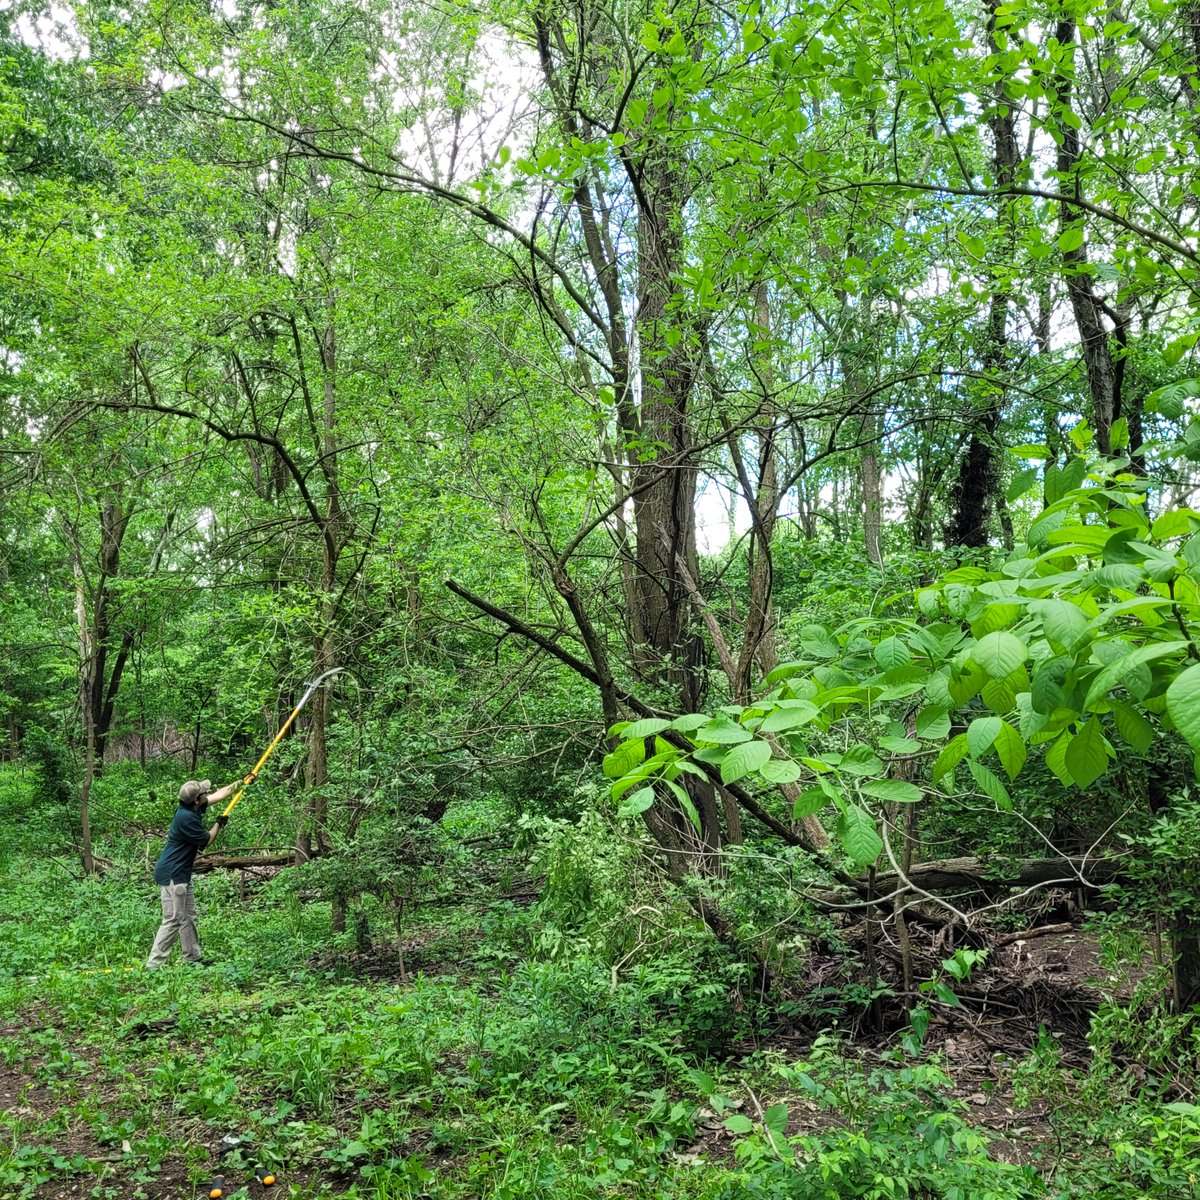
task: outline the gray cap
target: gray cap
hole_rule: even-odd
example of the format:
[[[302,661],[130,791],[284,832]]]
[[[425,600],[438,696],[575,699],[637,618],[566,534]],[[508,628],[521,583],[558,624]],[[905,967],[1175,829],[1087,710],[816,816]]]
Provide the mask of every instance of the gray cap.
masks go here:
[[[212,790],[212,782],[208,780],[198,781],[186,781],[180,788],[179,797],[179,803],[189,805],[194,804],[197,799]]]

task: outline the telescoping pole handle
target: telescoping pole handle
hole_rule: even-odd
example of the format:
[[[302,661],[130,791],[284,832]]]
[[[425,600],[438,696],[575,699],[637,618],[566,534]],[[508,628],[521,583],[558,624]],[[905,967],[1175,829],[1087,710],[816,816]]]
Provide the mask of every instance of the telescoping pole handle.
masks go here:
[[[324,673],[311,683],[301,699],[282,726],[277,734],[263,753],[250,774],[222,812],[221,816],[228,816],[240,800],[249,784],[258,774],[264,764],[273,752],[300,712],[316,690],[327,678],[340,672],[344,668],[336,668]]]

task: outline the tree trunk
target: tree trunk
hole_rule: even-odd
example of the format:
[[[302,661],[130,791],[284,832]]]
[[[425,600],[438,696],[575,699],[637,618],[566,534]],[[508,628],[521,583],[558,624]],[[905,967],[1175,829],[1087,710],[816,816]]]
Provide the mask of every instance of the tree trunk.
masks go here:
[[[878,453],[879,438],[877,417],[873,415],[863,424],[871,441],[870,447],[863,452],[860,464],[863,512],[864,547],[868,561],[877,566],[883,564],[882,541],[882,512],[883,508],[881,478]]]
[[[704,706],[703,644],[676,561],[680,560],[695,579],[700,575],[695,526],[696,457],[691,441],[688,405],[695,379],[695,347],[686,335],[671,346],[667,335],[676,323],[672,302],[678,300],[679,276],[684,263],[682,244],[684,193],[683,167],[668,145],[656,144],[642,158],[637,227],[638,278],[636,324],[643,363],[638,433],[641,444],[659,447],[657,454],[644,463],[631,454],[635,555],[635,620],[644,640],[634,663],[640,677],[664,685],[676,694],[679,712],[697,712]],[[717,869],[721,838],[716,791],[706,780],[688,776],[685,783],[700,822],[697,830],[668,795],[659,801],[666,809],[684,847],[692,850],[692,869],[707,873]]]
[[[1166,896],[1160,900],[1159,911],[1169,933],[1173,957],[1172,972],[1172,991],[1175,1012],[1182,1013],[1200,1003],[1200,922],[1193,913],[1186,887],[1173,886],[1169,877],[1160,890],[1169,894],[1184,892],[1184,903],[1173,911]],[[1147,803],[1152,815],[1164,817],[1171,813],[1173,795],[1185,782],[1189,772],[1186,767],[1181,769],[1179,758],[1164,748],[1165,752],[1147,765]]]
[[[1061,230],[1063,234],[1077,231],[1081,238],[1079,245],[1063,252],[1063,263],[1067,289],[1080,338],[1091,403],[1096,446],[1103,455],[1111,452],[1110,434],[1116,407],[1116,371],[1108,335],[1103,323],[1101,305],[1094,293],[1089,268],[1085,236],[1086,223],[1083,211],[1067,199],[1061,203]],[[1081,156],[1079,131],[1064,120],[1059,127],[1061,138],[1057,155],[1057,168],[1061,177],[1060,189],[1078,199],[1082,199],[1082,186],[1077,170]],[[1076,40],[1076,23],[1072,16],[1058,21],[1055,34],[1061,47],[1073,47]],[[1063,73],[1059,77],[1056,89],[1058,103],[1064,111],[1070,106],[1072,89],[1071,74]],[[1071,71],[1072,56],[1067,56],[1064,72]]]
[[[72,564],[75,586],[75,612],[80,645],[81,675],[80,705],[85,737],[85,768],[80,797],[81,841],[82,866],[86,875],[92,875],[95,867],[91,840],[89,802],[95,762],[95,734],[91,690],[93,676],[91,634],[88,620],[83,570],[78,554],[72,552]]]
[[[978,548],[988,545],[990,519],[999,510],[1007,544],[1012,544],[1011,521],[1002,509],[1000,458],[996,446],[996,436],[1002,417],[1005,393],[996,378],[1007,371],[1009,356],[1007,326],[1010,297],[1007,286],[995,287],[991,295],[982,359],[985,377],[983,410],[973,430],[949,499],[951,515],[945,534],[946,545]],[[1005,80],[999,80],[986,118],[993,142],[992,167],[995,188],[1002,189],[1014,183],[1019,156],[1016,128],[1017,104],[1010,95]],[[1000,279],[1007,273],[1016,245],[1016,207],[1012,200],[1001,202],[998,210]],[[1001,50],[996,38],[996,12],[1000,0],[985,0],[989,48],[999,58]]]
[[[345,518],[341,504],[336,431],[337,377],[336,299],[332,242],[323,237],[318,253],[325,284],[323,328],[314,331],[319,354],[322,383],[320,417],[310,414],[312,440],[319,451],[319,463],[325,486],[325,510],[321,528],[322,564],[316,618],[317,628],[314,640],[314,679],[336,667],[335,633],[338,563],[345,540]],[[306,800],[297,841],[297,862],[312,855],[314,838],[317,853],[323,854],[332,849],[328,831],[328,724],[330,709],[329,689],[320,687],[309,703],[309,740],[305,776]],[[310,173],[310,183],[314,191],[325,190],[314,167]],[[334,920],[340,917],[335,905]],[[339,914],[344,925],[345,913]]]

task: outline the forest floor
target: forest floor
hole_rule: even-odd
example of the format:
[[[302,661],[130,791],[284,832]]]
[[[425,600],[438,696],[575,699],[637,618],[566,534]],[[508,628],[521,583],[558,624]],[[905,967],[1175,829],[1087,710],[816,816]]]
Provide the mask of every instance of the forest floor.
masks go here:
[[[536,896],[515,861],[457,908],[434,908],[409,925],[404,938],[356,951],[353,936],[330,934],[328,905],[306,900],[287,876],[247,890],[231,872],[200,877],[201,935],[214,967],[131,971],[156,929],[155,894],[135,873],[115,871],[102,881],[76,881],[57,866],[11,857],[0,867],[0,1196],[185,1200],[207,1195],[220,1171],[226,1196],[527,1199],[621,1197],[721,1200],[922,1194],[880,1184],[838,1190],[863,1139],[898,1159],[948,1121],[939,1197],[1200,1196],[1186,1140],[1165,1142],[1173,1104],[1184,1111],[1197,1099],[1171,1064],[1142,1060],[1168,1019],[1144,1000],[1154,965],[1115,967],[1111,948],[1094,932],[1073,926],[999,951],[964,985],[962,1004],[929,1003],[930,1025],[920,1045],[890,1009],[873,1032],[869,1006],[847,1006],[844,964],[830,947],[812,955],[782,1001],[745,1012],[725,987],[671,961],[618,973],[585,955],[548,953],[538,941]],[[279,1181],[269,1190],[253,1179],[256,1165],[272,1169]]]

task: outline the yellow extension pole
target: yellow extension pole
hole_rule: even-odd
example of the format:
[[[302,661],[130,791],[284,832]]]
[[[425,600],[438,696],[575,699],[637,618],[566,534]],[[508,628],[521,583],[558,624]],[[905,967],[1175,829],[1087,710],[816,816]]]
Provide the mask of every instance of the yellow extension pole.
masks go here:
[[[250,775],[251,782],[275,749],[305,705],[320,685],[328,678],[344,670],[344,668],[335,668],[324,673],[311,683],[303,696],[255,765]],[[232,798],[221,814],[227,817],[240,800],[249,784],[245,780],[242,786]]]

